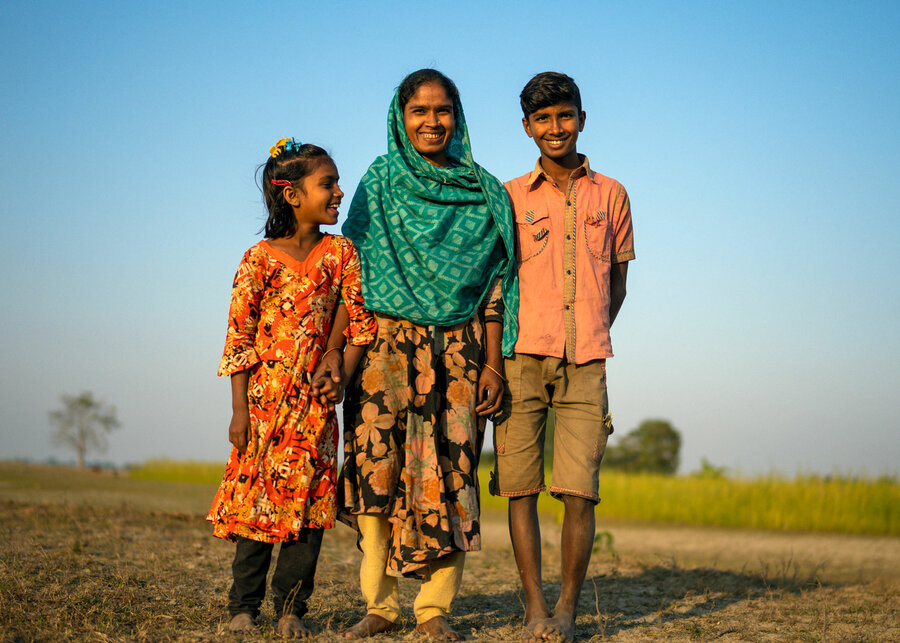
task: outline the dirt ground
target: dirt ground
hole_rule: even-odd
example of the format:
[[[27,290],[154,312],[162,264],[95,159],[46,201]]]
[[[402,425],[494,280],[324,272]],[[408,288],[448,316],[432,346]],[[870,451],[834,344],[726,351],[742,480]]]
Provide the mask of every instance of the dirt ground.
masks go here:
[[[259,632],[240,637],[227,633],[225,607],[233,545],[213,539],[201,513],[212,493],[210,486],[155,483],[94,476],[54,476],[0,464],[0,641],[255,641],[275,639],[269,604]],[[597,527],[612,536],[600,538],[582,594],[577,629],[579,641],[900,641],[900,539],[604,522]],[[454,607],[453,624],[472,641],[508,641],[522,638],[522,602],[503,515],[486,515],[483,528],[484,551],[467,556],[464,584]],[[357,584],[359,558],[353,532],[342,525],[326,534],[309,621],[318,642],[335,640],[338,632],[361,616],[363,608]],[[559,527],[549,518],[543,521],[545,584],[551,602],[558,591]],[[417,583],[403,581],[400,594],[407,610],[401,631],[375,638],[379,641],[418,641],[410,611]]]

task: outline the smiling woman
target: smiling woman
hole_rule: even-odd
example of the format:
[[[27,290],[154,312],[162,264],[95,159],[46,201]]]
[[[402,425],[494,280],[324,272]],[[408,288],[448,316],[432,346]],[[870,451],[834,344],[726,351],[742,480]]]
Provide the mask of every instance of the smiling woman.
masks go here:
[[[439,167],[446,167],[448,163],[447,149],[455,131],[454,102],[440,82],[430,81],[419,86],[415,93],[404,106],[404,126],[406,134],[416,151],[428,161]]]
[[[379,328],[344,401],[345,457],[339,488],[340,518],[359,529],[363,554],[361,582],[368,615],[344,634],[354,639],[393,628],[400,614],[396,575],[425,578],[414,606],[419,629],[438,639],[457,639],[446,618],[461,581],[465,551],[480,549],[477,467],[486,416],[498,410],[502,391],[502,353],[509,354],[515,342],[517,299],[511,212],[502,184],[473,161],[463,112],[455,84],[439,72],[426,68],[409,75],[398,88],[388,113],[388,153],[373,162],[356,191],[343,232],[357,244],[362,262],[364,305],[375,313]]]

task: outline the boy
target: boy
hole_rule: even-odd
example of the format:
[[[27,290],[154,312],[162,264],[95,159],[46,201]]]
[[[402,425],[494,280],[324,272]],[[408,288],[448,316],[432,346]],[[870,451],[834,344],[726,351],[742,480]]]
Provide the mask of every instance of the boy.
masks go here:
[[[517,257],[520,283],[519,332],[514,355],[505,362],[508,384],[503,407],[495,420],[496,463],[491,492],[509,498],[509,530],[524,591],[527,626],[534,637],[572,640],[578,598],[587,570],[595,533],[594,510],[598,497],[598,470],[612,426],[607,403],[605,359],[613,356],[608,331],[624,300],[628,261],[634,258],[630,203],[624,188],[616,181],[590,170],[587,158],[577,153],[576,141],[586,122],[578,88],[570,76],[546,71],[530,79],[520,95],[525,132],[538,146],[541,155],[533,171],[505,184],[513,205],[517,236]],[[556,412],[551,495],[565,503],[562,531],[562,588],[552,613],[542,593],[540,528],[536,508],[538,495],[544,486],[543,438],[550,407]]]

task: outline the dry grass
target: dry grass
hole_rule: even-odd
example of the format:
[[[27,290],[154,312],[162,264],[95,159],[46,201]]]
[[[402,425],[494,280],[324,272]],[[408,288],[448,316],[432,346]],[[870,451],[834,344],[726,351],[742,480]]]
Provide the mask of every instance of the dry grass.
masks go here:
[[[268,619],[257,634],[237,637],[225,631],[225,607],[232,545],[213,539],[195,505],[213,489],[198,487],[194,496],[176,484],[169,488],[103,476],[0,464],[0,641],[256,641],[276,638]],[[681,528],[677,536],[693,543],[712,543],[704,559],[703,550],[640,544],[673,542],[678,538],[653,526],[609,526],[617,553],[599,551],[593,558],[582,597],[577,633],[581,640],[640,641],[660,640],[777,641],[883,641],[900,639],[896,565],[883,574],[854,570],[856,558],[822,560],[823,566],[787,556],[763,537],[751,566],[736,552],[724,557],[714,544],[753,537],[753,533]],[[454,608],[454,624],[472,640],[513,640],[521,637],[521,600],[512,555],[504,536],[501,516],[488,515],[485,526],[485,552],[468,556],[464,586]],[[342,525],[326,535],[309,621],[320,641],[334,640],[338,631],[363,613],[356,581],[359,559],[352,532]],[[548,596],[558,591],[558,530],[549,524],[545,538],[545,564]],[[396,637],[381,636],[375,640],[420,640],[408,615]],[[401,599],[408,608],[416,590],[415,582],[403,582]],[[871,539],[872,545],[896,552],[897,539]],[[800,540],[797,547],[814,546],[813,541]],[[859,550],[858,541],[847,541],[847,546]],[[265,605],[264,616],[271,618],[271,605]]]

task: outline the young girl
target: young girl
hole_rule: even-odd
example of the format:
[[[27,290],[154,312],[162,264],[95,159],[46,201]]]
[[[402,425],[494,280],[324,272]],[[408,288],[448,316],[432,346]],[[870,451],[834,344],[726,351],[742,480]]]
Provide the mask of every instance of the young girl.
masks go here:
[[[234,278],[225,348],[218,375],[231,375],[233,413],[228,436],[234,447],[207,519],[214,524],[214,535],[236,542],[232,586],[229,593],[230,630],[242,631],[254,628],[265,593],[266,578],[274,543],[282,543],[271,585],[279,635],[302,638],[310,634],[301,620],[311,593],[323,530],[334,525],[337,433],[338,427],[333,405],[311,390],[312,374],[322,361],[339,298],[343,300],[342,318],[349,316],[347,362],[355,364],[376,332],[374,317],[362,307],[359,261],[353,244],[345,238],[321,233],[318,226],[336,224],[342,195],[334,162],[322,148],[282,138],[272,149],[262,173],[262,188],[269,215],[264,228],[267,238],[246,251]],[[330,349],[329,363],[335,362],[340,349]]]

